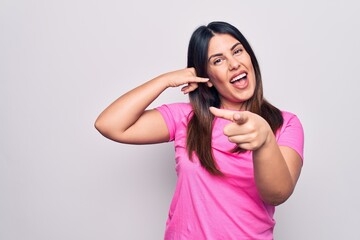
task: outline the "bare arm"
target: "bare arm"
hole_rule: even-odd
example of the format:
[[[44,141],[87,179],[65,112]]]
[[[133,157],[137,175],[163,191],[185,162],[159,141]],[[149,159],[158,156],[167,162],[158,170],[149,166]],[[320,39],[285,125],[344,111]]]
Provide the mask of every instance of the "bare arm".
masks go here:
[[[224,128],[224,134],[228,136],[229,141],[233,142],[243,149],[249,150],[253,150],[254,175],[257,188],[264,202],[273,205],[279,205],[288,199],[292,193],[295,187],[301,171],[302,165],[302,159],[294,150],[288,147],[279,147],[268,123],[261,117],[253,113],[245,111],[241,113],[234,111],[218,109],[211,107],[210,110],[215,116],[227,119],[233,121]]]
[[[258,189],[264,201],[272,205],[278,205],[286,201],[290,197],[294,190],[302,168],[302,159],[296,152],[296,151],[288,147],[279,147],[272,132],[271,132],[266,143],[265,143],[259,148],[253,152],[254,170],[255,180]]]
[[[185,84],[189,84],[182,89],[185,94],[197,88],[197,82],[207,82],[207,79],[196,77],[194,68],[188,68],[180,70],[163,74],[124,94],[111,104],[100,114],[95,123],[96,129],[106,137],[112,140],[123,143],[139,144],[156,143],[168,141],[169,135],[166,125],[160,113],[156,110],[145,110],[163,91],[169,87],[176,87]]]

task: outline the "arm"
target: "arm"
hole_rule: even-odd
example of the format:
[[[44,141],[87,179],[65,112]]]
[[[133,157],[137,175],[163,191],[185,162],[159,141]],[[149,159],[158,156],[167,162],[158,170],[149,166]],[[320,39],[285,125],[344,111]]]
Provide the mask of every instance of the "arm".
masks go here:
[[[156,110],[145,110],[163,91],[169,87],[176,87],[184,84],[188,84],[181,89],[185,94],[197,88],[197,83],[202,82],[207,82],[208,79],[196,77],[194,68],[188,68],[180,70],[163,74],[126,93],[120,97],[110,105],[100,114],[95,123],[95,128],[106,137],[112,140],[123,143],[139,144],[156,143],[168,141],[169,135],[166,125],[160,113]]]
[[[266,142],[259,148],[253,151],[254,171],[256,185],[263,200],[269,204],[274,205],[278,205],[286,201],[290,197],[294,190],[302,168],[302,160],[296,151],[288,147],[283,146],[279,147],[276,141],[274,134],[270,132]]]
[[[302,163],[301,157],[292,149],[288,147],[279,147],[268,123],[258,115],[250,112],[240,112],[218,109],[211,107],[210,110],[215,116],[224,118],[233,121],[224,128],[224,134],[228,136],[230,142],[236,143],[240,148],[253,151],[254,176],[257,188],[264,202],[273,205],[278,205],[284,202],[289,198],[293,191],[301,171]]]

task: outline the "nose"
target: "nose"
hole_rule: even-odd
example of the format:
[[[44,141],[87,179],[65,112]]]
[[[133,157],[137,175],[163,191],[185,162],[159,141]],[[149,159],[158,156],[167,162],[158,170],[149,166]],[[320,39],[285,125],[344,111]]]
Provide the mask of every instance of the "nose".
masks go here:
[[[235,70],[239,68],[240,66],[240,62],[236,58],[232,56],[232,57],[228,59],[228,62],[229,70]]]

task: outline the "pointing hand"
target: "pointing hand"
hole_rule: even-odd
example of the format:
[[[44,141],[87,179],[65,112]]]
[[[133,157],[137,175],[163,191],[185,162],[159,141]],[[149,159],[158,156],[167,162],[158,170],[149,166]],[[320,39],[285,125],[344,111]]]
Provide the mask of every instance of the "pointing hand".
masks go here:
[[[267,141],[269,137],[272,132],[270,127],[268,123],[260,116],[256,114],[252,113],[248,111],[236,111],[214,108],[216,107],[210,107],[210,111],[214,116],[232,121],[232,123],[227,124],[224,128],[224,133],[228,138],[229,141],[236,144],[241,148],[247,150],[256,150],[264,145]]]

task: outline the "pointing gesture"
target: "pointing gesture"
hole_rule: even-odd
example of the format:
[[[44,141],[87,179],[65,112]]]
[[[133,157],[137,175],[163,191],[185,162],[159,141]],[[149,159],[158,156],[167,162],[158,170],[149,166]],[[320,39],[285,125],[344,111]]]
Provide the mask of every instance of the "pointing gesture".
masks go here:
[[[236,144],[241,148],[247,150],[256,150],[265,145],[269,137],[272,133],[271,129],[269,125],[263,118],[256,114],[252,113],[248,111],[236,111],[214,108],[216,107],[210,107],[210,111],[214,116],[232,121],[232,123],[230,123],[224,127],[224,133],[228,138],[229,141]]]

